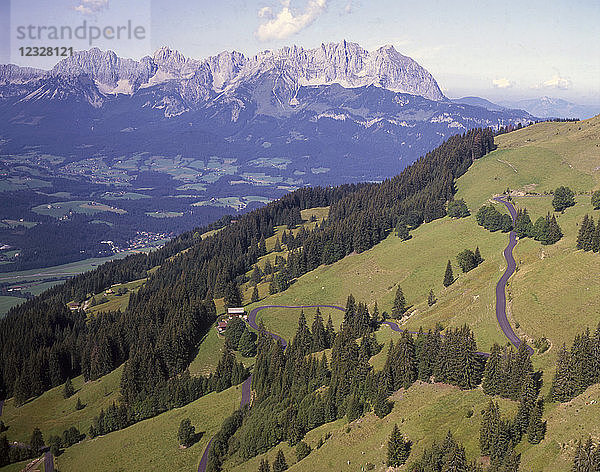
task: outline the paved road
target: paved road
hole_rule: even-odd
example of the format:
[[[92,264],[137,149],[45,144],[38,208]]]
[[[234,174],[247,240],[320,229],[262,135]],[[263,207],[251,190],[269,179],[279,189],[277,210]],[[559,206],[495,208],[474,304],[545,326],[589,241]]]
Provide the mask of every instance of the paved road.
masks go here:
[[[509,233],[509,242],[504,251],[504,256],[507,263],[507,267],[504,273],[498,282],[496,288],[496,317],[499,325],[505,335],[514,346],[518,348],[523,341],[517,335],[513,330],[507,318],[506,309],[506,283],[515,271],[516,265],[512,252],[517,243],[516,233],[514,230]],[[504,204],[508,210],[513,220],[513,225],[516,220],[516,211],[513,205],[502,197],[497,197],[493,200]],[[533,349],[527,345],[528,353],[533,354]]]
[[[259,311],[269,308],[285,308],[294,309],[317,308],[329,308],[336,309],[341,311],[345,311],[345,308],[333,305],[313,305],[291,306],[268,305],[255,308],[249,313],[248,318],[248,324],[253,328],[260,331],[260,327],[256,324],[256,317]],[[269,335],[273,338],[277,340],[282,344],[283,348],[287,347],[287,342],[277,334],[269,332],[265,330],[265,333]]]
[[[211,438],[205,449],[198,467],[198,472],[205,472],[207,464],[209,451],[212,444],[213,439]]]
[[[47,451],[44,456],[45,472],[54,472],[54,463],[53,456],[51,452]]]

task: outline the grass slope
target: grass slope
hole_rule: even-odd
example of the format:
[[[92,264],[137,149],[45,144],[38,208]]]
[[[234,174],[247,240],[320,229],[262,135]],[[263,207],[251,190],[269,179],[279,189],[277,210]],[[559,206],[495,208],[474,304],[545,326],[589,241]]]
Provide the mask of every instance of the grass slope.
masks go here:
[[[144,470],[169,471],[191,471],[196,469],[202,454],[211,437],[218,431],[223,420],[238,408],[241,397],[241,386],[236,386],[222,392],[209,394],[181,408],[171,410],[155,417],[138,423],[127,428],[92,440],[86,440],[65,450],[63,454],[56,459],[57,468],[62,472],[92,471],[133,471]],[[193,445],[186,449],[179,449],[177,434],[180,422],[189,417],[198,434],[202,433],[201,438]]]
[[[76,393],[68,399],[64,399],[62,385],[48,391],[31,401],[19,407],[15,406],[14,399],[10,399],[5,402],[1,418],[9,428],[6,435],[10,441],[17,441],[28,442],[35,427],[39,427],[46,439],[53,434],[62,435],[63,431],[72,426],[77,426],[82,433],[87,433],[94,416],[98,415],[101,409],[105,409],[119,397],[119,387],[123,366],[95,381],[84,382],[83,376],[76,377],[72,381]],[[82,410],[76,411],[75,406],[78,396],[86,407]]]

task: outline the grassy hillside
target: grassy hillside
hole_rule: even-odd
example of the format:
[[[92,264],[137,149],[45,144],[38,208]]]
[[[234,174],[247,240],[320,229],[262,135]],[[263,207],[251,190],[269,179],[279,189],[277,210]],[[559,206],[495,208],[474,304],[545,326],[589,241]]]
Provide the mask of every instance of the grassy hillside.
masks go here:
[[[46,439],[53,434],[62,435],[62,432],[72,426],[76,426],[81,432],[87,433],[94,416],[98,415],[101,409],[105,409],[119,398],[119,388],[123,366],[95,381],[84,382],[82,375],[71,380],[76,393],[66,400],[63,396],[63,386],[56,387],[20,407],[16,407],[14,399],[10,399],[5,402],[1,418],[9,428],[6,435],[10,441],[19,441],[28,442],[34,428],[38,426]],[[86,408],[78,411],[74,408],[79,397]]]
[[[181,408],[171,410],[155,417],[138,423],[127,428],[92,440],[86,440],[65,450],[63,454],[56,459],[56,466],[61,472],[122,470],[125,471],[143,470],[170,471],[191,471],[196,469],[202,454],[211,437],[218,431],[223,420],[238,408],[241,396],[241,386],[236,386],[222,392],[209,394]],[[200,437],[196,443],[187,449],[179,449],[177,434],[180,423],[185,417],[190,419]]]
[[[403,288],[411,314],[401,325],[408,329],[461,326],[466,323],[473,327],[480,350],[489,350],[493,343],[507,343],[495,319],[495,285],[507,266],[502,253],[508,241],[507,233],[491,233],[477,225],[473,214],[494,195],[510,189],[522,195],[533,192],[539,196],[514,196],[515,207],[527,208],[533,220],[552,210],[551,195],[543,195],[564,184],[576,191],[577,205],[556,216],[565,236],[551,247],[529,239],[520,240],[514,252],[518,270],[508,284],[509,319],[520,335],[531,341],[545,335],[551,342],[551,350],[533,357],[535,366],[545,370],[543,393],[548,391],[558,347],[588,326],[595,326],[600,318],[600,255],[575,250],[578,225],[584,214],[593,212],[596,222],[600,216],[590,205],[590,193],[600,187],[600,117],[577,123],[543,123],[496,138],[499,149],[480,159],[457,182],[457,198],[465,198],[473,216],[461,219],[442,218],[417,228],[409,241],[402,241],[393,234],[371,249],[319,268],[297,279],[284,293],[268,295],[268,282],[259,283],[260,302],[248,305],[247,310],[264,305],[297,305],[334,304],[344,306],[349,292],[372,308],[377,301],[380,312],[390,312],[398,283]],[[370,463],[384,471],[385,442],[395,422],[414,443],[411,460],[450,429],[465,446],[470,459],[479,455],[478,434],[482,409],[489,399],[480,390],[462,391],[447,385],[418,383],[394,395],[394,412],[380,420],[371,413],[348,426],[344,420],[333,422],[308,433],[306,440],[313,447],[327,433],[333,434],[323,447],[289,469],[300,471],[324,470],[355,471]],[[239,389],[234,388],[219,394],[211,394],[184,407],[68,449],[57,461],[59,470],[93,470],[194,470],[207,442],[223,420],[239,403]],[[121,368],[97,381],[84,384],[81,378],[73,380],[77,394],[67,401],[62,398],[62,386],[17,409],[7,400],[2,418],[9,426],[9,439],[26,439],[35,425],[40,427],[46,437],[74,425],[87,432],[92,417],[117,397]],[[548,423],[547,438],[538,446],[521,443],[522,470],[567,471],[573,452],[573,439],[589,434],[600,435],[600,386],[596,385],[567,404],[549,404],[544,416]],[[224,342],[213,327],[204,338],[190,367],[190,373],[206,375],[215,369]],[[291,340],[301,310],[272,308],[261,311],[259,317],[269,329]],[[205,431],[200,441],[187,450],[178,450],[176,432],[181,419],[189,416],[198,431]],[[460,273],[455,256],[464,249],[479,248],[485,262],[467,274]],[[225,464],[225,471],[256,471],[261,456],[243,464],[237,464],[234,458]],[[327,215],[327,207],[302,211],[305,227],[312,228],[311,215],[319,222]],[[451,259],[457,281],[446,289],[442,284],[446,261]],[[384,325],[377,333],[378,341],[386,344],[399,335]],[[129,295],[123,295],[93,309],[123,308]],[[325,321],[330,314],[337,329],[344,313],[331,309],[321,309]],[[383,366],[387,348],[370,361],[377,370]],[[275,235],[266,241],[269,252],[285,228],[277,227]],[[516,403],[502,400],[503,414],[516,411]],[[296,461],[292,447],[281,445],[290,464]],[[426,301],[430,288],[435,292],[438,302],[430,308]],[[78,394],[87,407],[80,412],[72,411]],[[251,287],[248,283],[243,286],[245,302],[250,301]],[[276,256],[272,251],[258,262],[261,267]],[[306,320],[311,324],[315,309],[305,309]],[[143,281],[136,281],[126,288],[136,290]],[[272,462],[277,447],[265,454]],[[223,300],[215,300],[219,312],[223,312]]]

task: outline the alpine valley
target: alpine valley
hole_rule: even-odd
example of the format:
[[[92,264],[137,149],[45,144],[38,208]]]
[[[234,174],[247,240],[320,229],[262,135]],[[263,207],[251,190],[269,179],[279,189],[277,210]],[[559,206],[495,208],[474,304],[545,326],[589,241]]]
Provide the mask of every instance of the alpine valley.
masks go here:
[[[448,101],[430,72],[389,45],[370,52],[353,43],[344,41],[310,49],[294,46],[247,57],[237,52],[225,52],[199,61],[165,47],[138,61],[118,57],[114,52],[91,49],[63,59],[50,71],[6,65],[0,66],[0,191],[4,192],[0,212],[7,221],[0,230],[0,242],[13,252],[5,252],[0,270],[7,271],[67,263],[137,247],[139,240],[160,240],[232,213],[251,210],[302,186],[381,181],[392,176],[453,135],[475,128],[516,126],[536,119],[523,110],[493,109]],[[74,240],[66,247],[54,235]]]

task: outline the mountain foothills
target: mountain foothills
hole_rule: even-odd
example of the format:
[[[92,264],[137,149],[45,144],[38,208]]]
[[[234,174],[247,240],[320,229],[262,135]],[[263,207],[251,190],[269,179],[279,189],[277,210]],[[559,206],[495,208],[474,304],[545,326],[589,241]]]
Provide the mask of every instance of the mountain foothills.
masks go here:
[[[158,469],[163,470],[238,471],[387,470],[437,471],[598,470],[600,413],[600,361],[598,219],[600,179],[600,121],[598,117],[580,122],[545,122],[495,136],[490,129],[474,129],[452,137],[392,178],[380,182],[300,189],[233,220],[229,216],[207,227],[184,233],[156,251],[113,261],[54,288],[12,310],[0,322],[2,417],[5,440],[0,438],[0,461],[13,462],[37,455],[45,441],[60,470]],[[507,267],[503,249],[518,235],[514,255],[516,271],[507,284],[508,322],[520,340],[513,346],[498,325],[495,286]],[[248,322],[224,315],[225,307],[247,305]],[[215,328],[217,321],[228,324],[221,336]],[[8,440],[23,442],[23,447],[9,447]],[[116,295],[127,287],[129,298]],[[516,206],[514,219],[505,211]]]
[[[353,43],[344,41],[310,49],[293,46],[248,57],[233,51],[198,61],[166,47],[138,61],[118,57],[114,52],[95,49],[77,52],[48,71],[0,65],[0,193],[0,212],[4,220],[0,226],[0,271],[13,271],[66,263],[137,247],[138,241],[161,240],[237,211],[249,211],[305,185],[334,185],[384,180],[394,175],[451,136],[476,128],[515,126],[536,120],[523,110],[489,110],[484,107],[458,104],[445,98],[431,73],[389,45],[370,52]]]

